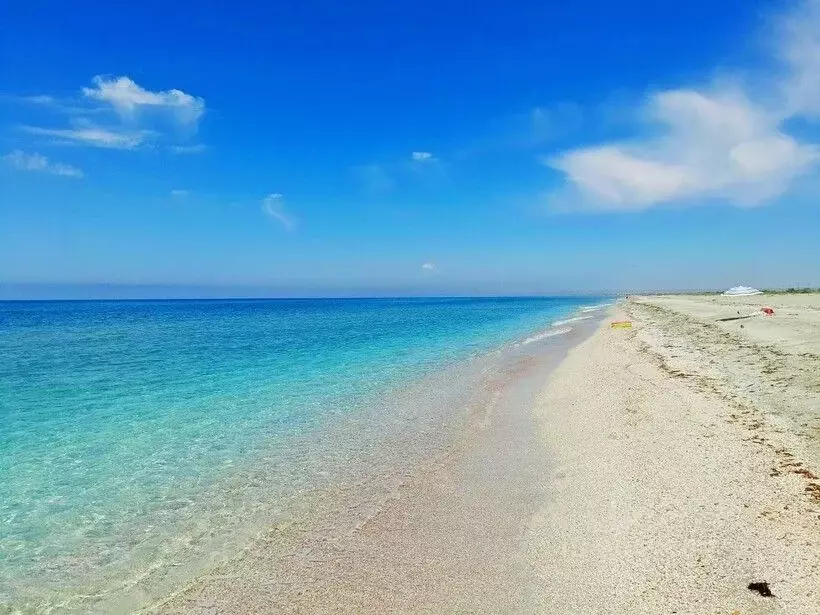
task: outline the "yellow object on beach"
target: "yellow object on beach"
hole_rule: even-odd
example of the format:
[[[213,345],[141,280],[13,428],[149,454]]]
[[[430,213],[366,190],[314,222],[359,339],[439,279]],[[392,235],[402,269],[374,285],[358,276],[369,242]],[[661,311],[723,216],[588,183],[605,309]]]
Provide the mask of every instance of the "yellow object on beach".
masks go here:
[[[633,327],[631,321],[613,321],[611,324],[611,328],[616,329],[629,328]]]

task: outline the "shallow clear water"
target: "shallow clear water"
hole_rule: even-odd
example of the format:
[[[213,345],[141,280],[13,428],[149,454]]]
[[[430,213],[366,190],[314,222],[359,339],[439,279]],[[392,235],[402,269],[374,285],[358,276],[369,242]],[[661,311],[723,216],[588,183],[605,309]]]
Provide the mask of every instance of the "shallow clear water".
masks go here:
[[[303,484],[308,465],[349,463],[357,448],[351,437],[313,447],[325,427],[346,417],[360,421],[362,430],[376,431],[392,405],[378,402],[382,397],[442,368],[507,343],[529,339],[593,299],[439,299],[93,302],[0,302],[0,612],[26,603],[48,611],[64,593],[100,592],[134,574],[178,559],[192,541],[217,538],[232,519],[271,519],[270,509],[312,485]],[[330,445],[351,450],[335,458],[327,452]],[[326,467],[328,477],[340,468]]]

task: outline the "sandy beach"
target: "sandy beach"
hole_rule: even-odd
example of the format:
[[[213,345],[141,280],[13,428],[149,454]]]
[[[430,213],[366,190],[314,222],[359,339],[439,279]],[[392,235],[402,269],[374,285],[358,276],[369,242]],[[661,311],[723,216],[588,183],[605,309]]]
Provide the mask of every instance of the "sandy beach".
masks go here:
[[[634,329],[612,330],[605,326],[572,353],[554,373],[536,411],[554,466],[550,501],[535,519],[528,538],[534,567],[539,565],[546,590],[543,613],[819,613],[820,605],[820,407],[820,296],[809,295],[738,298],[690,297],[637,297],[621,304],[611,316],[633,320]],[[776,315],[717,323],[715,319],[758,312],[762,305],[774,307]],[[747,587],[754,582],[767,582],[774,596],[764,597]]]
[[[524,352],[505,380],[488,383],[477,426],[462,448],[406,480],[392,500],[364,524],[346,528],[337,523],[318,528],[276,528],[246,550],[242,557],[154,607],[164,613],[343,613],[366,612],[473,613],[636,613],[815,614],[820,612],[820,307],[818,295],[726,299],[701,296],[634,297],[610,308],[603,323],[576,327],[574,345],[558,365],[536,362]],[[612,319],[631,319],[632,329],[610,329]],[[752,583],[767,583],[771,597],[749,588]],[[774,307],[775,316],[757,316],[762,305]],[[752,318],[716,322],[739,313]],[[280,557],[284,543],[290,544],[289,556]]]

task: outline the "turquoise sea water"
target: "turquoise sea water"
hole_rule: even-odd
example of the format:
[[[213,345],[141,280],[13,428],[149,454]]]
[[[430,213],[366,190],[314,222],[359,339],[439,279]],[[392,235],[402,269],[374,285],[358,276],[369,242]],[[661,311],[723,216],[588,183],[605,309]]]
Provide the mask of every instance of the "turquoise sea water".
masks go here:
[[[274,519],[270,510],[302,489],[314,441],[328,467],[342,462],[330,454],[321,430],[343,417],[361,417],[363,433],[378,431],[374,416],[391,413],[390,404],[377,401],[435,371],[545,330],[555,321],[596,299],[498,298],[490,299],[271,300],[88,302],[0,302],[0,613],[28,605],[43,612],[74,604],[65,596],[105,592],[169,561],[178,566],[180,554],[205,536],[214,541],[235,519]]]

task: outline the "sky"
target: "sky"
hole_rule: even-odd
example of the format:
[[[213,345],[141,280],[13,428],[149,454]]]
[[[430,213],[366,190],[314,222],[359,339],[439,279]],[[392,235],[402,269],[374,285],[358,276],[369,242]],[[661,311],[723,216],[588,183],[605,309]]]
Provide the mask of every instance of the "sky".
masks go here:
[[[761,287],[820,286],[820,1],[729,0],[674,3],[644,0],[556,2],[417,0],[409,1],[146,2],[137,7],[120,3],[7,2],[0,10],[0,298],[95,297],[466,295],[582,293],[717,288],[743,284]]]

